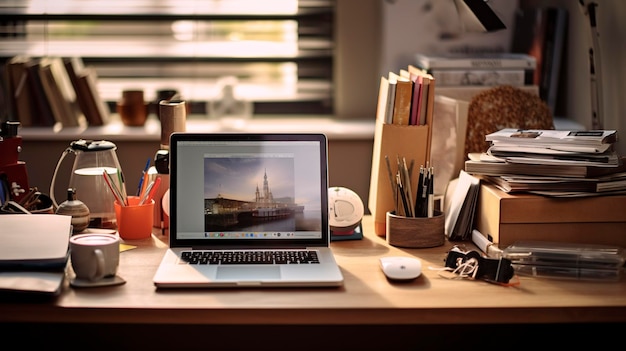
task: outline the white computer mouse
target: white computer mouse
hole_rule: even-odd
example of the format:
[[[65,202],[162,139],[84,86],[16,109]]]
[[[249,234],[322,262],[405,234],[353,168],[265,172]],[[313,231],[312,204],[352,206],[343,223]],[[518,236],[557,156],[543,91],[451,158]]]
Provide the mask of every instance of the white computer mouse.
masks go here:
[[[422,267],[421,262],[418,258],[401,256],[388,256],[380,258],[380,265],[383,272],[387,278],[394,280],[409,280],[414,279],[420,276],[422,271]]]

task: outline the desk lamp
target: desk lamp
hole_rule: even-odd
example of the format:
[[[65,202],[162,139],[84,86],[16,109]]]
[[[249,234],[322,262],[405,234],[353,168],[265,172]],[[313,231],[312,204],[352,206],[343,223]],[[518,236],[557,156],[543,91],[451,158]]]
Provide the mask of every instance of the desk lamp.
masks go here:
[[[491,32],[503,29],[507,29],[505,25],[491,8],[489,5],[487,0],[455,0],[455,3],[464,31],[469,32]]]

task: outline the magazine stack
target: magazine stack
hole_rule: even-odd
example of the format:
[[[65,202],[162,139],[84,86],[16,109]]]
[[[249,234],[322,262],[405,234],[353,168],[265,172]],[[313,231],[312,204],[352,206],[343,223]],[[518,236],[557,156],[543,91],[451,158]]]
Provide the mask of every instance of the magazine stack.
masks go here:
[[[615,144],[618,140],[617,130],[540,130],[507,128],[487,135],[485,140],[491,144],[486,153],[468,155],[470,159],[465,162],[465,172],[479,176],[507,193],[526,192],[559,197],[604,195],[626,193],[626,166],[624,158],[615,151]]]

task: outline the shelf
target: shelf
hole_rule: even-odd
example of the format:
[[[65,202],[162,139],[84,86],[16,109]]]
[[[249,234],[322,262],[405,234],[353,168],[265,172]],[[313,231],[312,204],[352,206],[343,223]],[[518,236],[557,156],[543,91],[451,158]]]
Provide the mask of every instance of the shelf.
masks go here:
[[[279,133],[295,132],[308,133],[316,132],[323,133],[331,140],[373,140],[374,134],[374,119],[368,120],[338,120],[321,116],[293,117],[264,117],[260,118],[254,117],[244,122],[232,121],[219,121],[206,119],[201,116],[188,116],[186,126],[187,132],[211,133],[232,132]],[[80,138],[84,139],[99,140],[155,141],[159,142],[161,129],[159,120],[153,114],[149,117],[145,125],[141,127],[132,127],[124,126],[120,121],[118,115],[113,115],[110,123],[104,126],[96,127],[50,128],[36,127],[20,128],[18,134],[26,140],[74,140]]]

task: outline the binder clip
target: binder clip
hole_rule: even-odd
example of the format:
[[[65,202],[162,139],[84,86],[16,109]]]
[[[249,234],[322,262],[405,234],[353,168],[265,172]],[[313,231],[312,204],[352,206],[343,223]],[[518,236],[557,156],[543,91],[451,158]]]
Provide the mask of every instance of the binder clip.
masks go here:
[[[491,258],[485,257],[476,251],[464,252],[455,245],[448,253],[445,259],[445,267],[463,278],[484,280],[488,282],[503,284],[508,284],[510,280],[514,275],[514,270],[510,259],[502,258]]]

